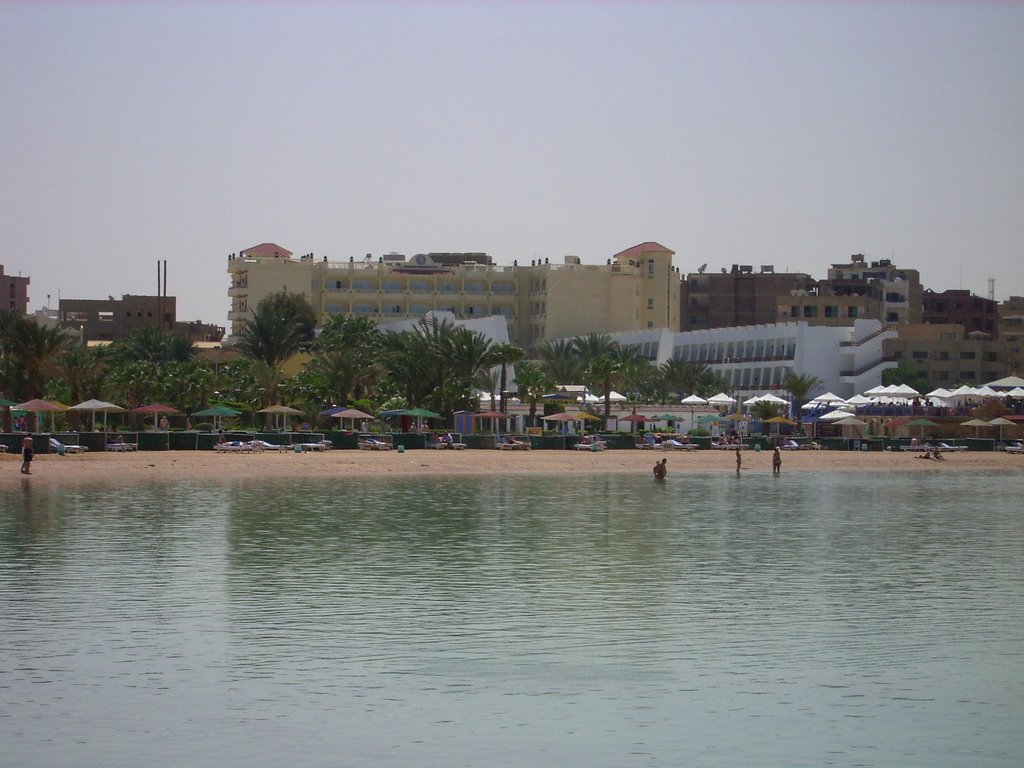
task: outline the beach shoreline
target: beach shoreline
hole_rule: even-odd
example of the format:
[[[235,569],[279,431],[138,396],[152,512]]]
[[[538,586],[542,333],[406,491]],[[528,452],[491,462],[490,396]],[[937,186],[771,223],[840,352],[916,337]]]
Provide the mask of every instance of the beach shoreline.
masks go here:
[[[165,451],[37,456],[32,463],[32,475],[19,474],[20,456],[0,455],[0,488],[28,482],[40,486],[97,483],[125,484],[141,480],[200,481],[314,478],[495,476],[506,475],[651,475],[655,462],[667,457],[669,476],[688,473],[736,473],[734,451],[670,451],[611,450],[596,452],[536,450],[530,452],[477,450],[447,451],[421,450],[378,452],[347,450],[295,453],[276,452],[229,454],[204,451]],[[781,473],[817,471],[836,472],[985,472],[1015,474],[1024,472],[1024,456],[995,452],[944,453],[945,461],[922,460],[913,452],[783,451]],[[772,474],[772,451],[744,451],[742,474]]]

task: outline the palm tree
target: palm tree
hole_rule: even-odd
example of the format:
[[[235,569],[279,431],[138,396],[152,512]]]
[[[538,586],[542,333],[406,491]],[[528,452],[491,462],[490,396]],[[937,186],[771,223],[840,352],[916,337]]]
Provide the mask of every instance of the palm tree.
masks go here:
[[[610,398],[614,381],[623,369],[623,362],[616,354],[603,354],[591,360],[587,370],[588,375],[592,382],[599,383],[599,388],[604,392],[604,417],[606,422],[610,416]]]
[[[530,424],[534,426],[537,406],[543,396],[552,386],[552,382],[541,368],[532,362],[526,361],[517,366],[516,377],[517,394],[520,400],[529,404],[529,416]]]
[[[518,363],[525,358],[525,351],[519,346],[509,343],[501,343],[491,347],[491,363],[501,366],[500,377],[498,392],[500,399],[500,412],[507,413],[507,399],[506,395],[507,383],[507,367]]]
[[[0,341],[3,345],[5,357],[9,357],[9,362],[19,374],[20,386],[20,396],[27,400],[35,399],[48,378],[60,371],[61,356],[70,343],[70,338],[63,329],[47,327],[27,318],[16,316],[16,318],[6,318],[3,324],[3,336]],[[35,415],[31,414],[31,428],[35,429]]]
[[[794,401],[794,413],[800,415],[802,407],[810,392],[819,387],[822,383],[819,378],[808,374],[799,375],[789,371],[781,383],[781,387],[785,390],[790,393]]]
[[[582,358],[571,341],[562,340],[550,341],[544,340],[537,348],[536,352],[541,366],[553,385],[577,383],[582,377],[584,366]]]
[[[308,340],[310,331],[303,319],[283,310],[275,293],[260,301],[251,319],[244,320],[236,347],[241,355],[254,362],[254,371],[265,386],[267,399],[271,403],[276,401],[277,388],[281,380],[281,365],[299,351]]]

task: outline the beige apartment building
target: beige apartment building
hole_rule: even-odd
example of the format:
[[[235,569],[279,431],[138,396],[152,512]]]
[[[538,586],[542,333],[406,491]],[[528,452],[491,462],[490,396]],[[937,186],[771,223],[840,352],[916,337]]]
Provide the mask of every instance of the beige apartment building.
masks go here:
[[[529,264],[495,265],[487,254],[426,253],[409,258],[398,253],[334,263],[309,254],[298,257],[270,242],[228,256],[231,335],[235,335],[261,300],[272,293],[283,291],[303,294],[317,311],[321,322],[332,314],[367,316],[381,323],[419,317],[433,311],[447,311],[460,318],[505,317],[511,342],[529,348],[541,341],[593,332],[611,333],[679,327],[680,274],[672,263],[673,251],[648,241],[611,256],[604,265],[582,264],[578,257],[566,256],[561,264],[535,260]]]
[[[981,332],[965,333],[963,326],[958,324],[912,324],[898,327],[898,337],[885,340],[884,349],[886,358],[918,372],[928,381],[929,387],[953,389],[963,384],[977,386],[1007,376],[1012,372],[1009,366],[1010,345],[1006,340],[992,338]]]

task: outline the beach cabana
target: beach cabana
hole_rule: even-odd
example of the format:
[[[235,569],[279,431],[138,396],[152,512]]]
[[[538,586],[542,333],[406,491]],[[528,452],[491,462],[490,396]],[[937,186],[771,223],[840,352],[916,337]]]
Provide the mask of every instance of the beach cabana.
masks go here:
[[[158,420],[160,415],[167,415],[180,413],[177,409],[171,406],[159,403],[155,403],[143,406],[132,409],[131,413],[142,414],[153,414],[154,420],[154,428],[158,428]]]
[[[256,412],[273,415],[274,428],[282,431],[287,422],[288,416],[297,415],[303,415],[302,411],[286,405],[271,405]]]
[[[924,434],[924,429],[927,427],[936,427],[940,425],[928,419],[922,417],[914,419],[908,422],[908,427],[920,427],[920,436],[923,440]]]
[[[961,422],[961,426],[971,426],[975,427],[975,437],[979,437],[979,431],[981,427],[986,427],[990,426],[990,423],[981,419],[973,418],[965,422]]]
[[[353,422],[351,431],[355,431],[355,421],[360,419],[360,421],[373,419],[372,415],[366,413],[357,409],[345,408],[339,409],[330,409],[332,413],[326,414],[339,419],[339,424],[346,419],[351,419]]]
[[[103,430],[107,431],[107,414],[114,413],[125,412],[126,409],[109,402],[93,399],[91,399],[70,407],[68,410],[92,412],[92,431],[96,432],[96,413],[103,413]]]
[[[192,417],[209,417],[213,419],[213,429],[217,431],[220,427],[222,417],[229,417],[238,416],[240,412],[226,406],[221,405],[217,405],[198,411],[192,413]]]
[[[38,418],[39,413],[53,413],[66,411],[69,407],[59,402],[40,399],[35,399],[10,406],[11,410],[24,411],[35,415],[36,429],[39,427]],[[51,416],[51,428],[53,427],[52,418]]]
[[[1001,416],[988,421],[988,425],[999,427],[999,442],[1003,442],[1003,426],[1013,426],[1014,422]]]

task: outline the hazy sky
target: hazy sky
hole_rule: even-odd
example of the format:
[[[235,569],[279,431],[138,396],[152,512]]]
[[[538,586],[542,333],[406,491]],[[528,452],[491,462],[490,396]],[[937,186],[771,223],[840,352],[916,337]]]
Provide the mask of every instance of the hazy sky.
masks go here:
[[[454,2],[156,3],[0,2],[0,220],[6,273],[29,275],[32,310],[58,300],[156,293],[156,261],[168,260],[169,293],[178,297],[178,319],[226,323],[227,254],[264,242],[334,260],[388,252],[486,251],[500,263],[573,254],[592,264],[641,241],[654,240],[674,250],[682,271],[762,263],[823,278],[829,264],[859,253],[919,269],[926,289],[968,288],[984,296],[993,277],[997,300],[1024,290],[1024,3]]]

